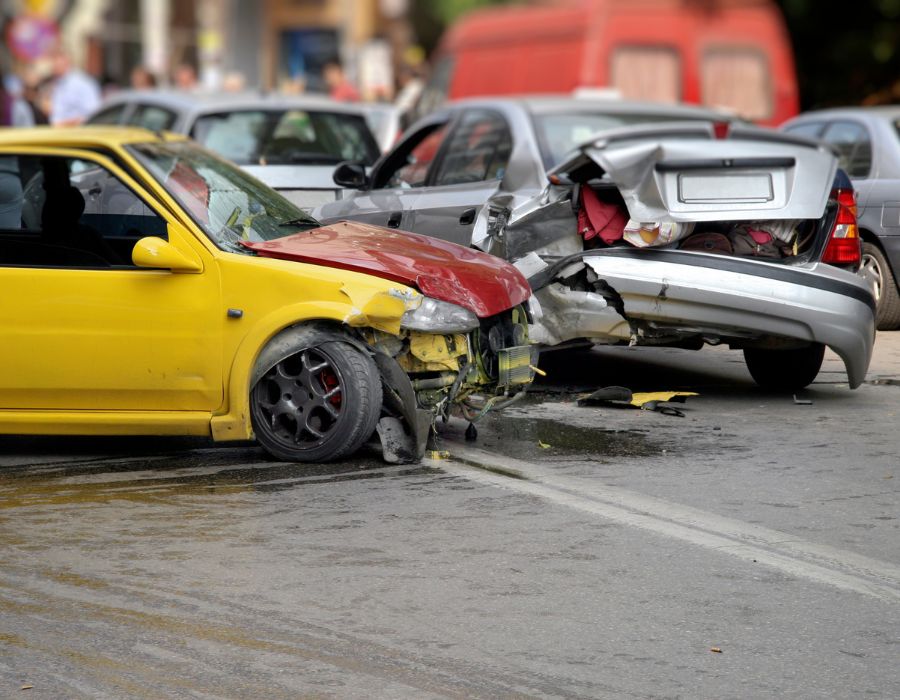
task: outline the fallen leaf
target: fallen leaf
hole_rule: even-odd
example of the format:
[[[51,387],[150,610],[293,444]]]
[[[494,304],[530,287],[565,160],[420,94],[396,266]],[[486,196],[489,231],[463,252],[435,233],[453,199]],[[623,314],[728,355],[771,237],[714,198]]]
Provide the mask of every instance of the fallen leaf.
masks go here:
[[[539,447],[543,449],[547,449],[551,448],[551,445],[539,440],[538,443]]]
[[[723,653],[721,648],[717,647],[713,647],[709,650],[714,653],[719,653],[719,654]]]
[[[21,690],[28,690],[33,688],[33,685],[27,684],[21,686]]]

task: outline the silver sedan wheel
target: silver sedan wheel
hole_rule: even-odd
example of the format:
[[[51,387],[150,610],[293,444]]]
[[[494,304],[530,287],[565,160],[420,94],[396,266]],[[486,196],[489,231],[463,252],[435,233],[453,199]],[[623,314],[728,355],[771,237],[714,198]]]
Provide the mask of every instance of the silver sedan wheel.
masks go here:
[[[896,281],[887,259],[881,249],[876,245],[870,242],[864,242],[859,274],[868,281],[875,297],[877,313],[876,318],[878,330],[893,330],[900,327],[900,293],[897,288]]]

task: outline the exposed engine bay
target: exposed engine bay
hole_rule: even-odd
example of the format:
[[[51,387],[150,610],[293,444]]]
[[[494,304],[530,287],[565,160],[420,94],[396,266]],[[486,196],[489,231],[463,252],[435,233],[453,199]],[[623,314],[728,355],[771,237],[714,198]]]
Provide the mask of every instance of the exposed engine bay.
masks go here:
[[[529,343],[527,310],[520,306],[492,317],[482,319],[479,327],[467,333],[439,334],[403,330],[399,336],[366,328],[361,333],[368,345],[375,350],[374,359],[382,373],[384,396],[383,414],[377,426],[387,462],[414,461],[422,456],[437,418],[447,420],[454,414],[474,423],[491,410],[501,408],[520,398],[534,378],[534,368],[537,363],[537,347]]]

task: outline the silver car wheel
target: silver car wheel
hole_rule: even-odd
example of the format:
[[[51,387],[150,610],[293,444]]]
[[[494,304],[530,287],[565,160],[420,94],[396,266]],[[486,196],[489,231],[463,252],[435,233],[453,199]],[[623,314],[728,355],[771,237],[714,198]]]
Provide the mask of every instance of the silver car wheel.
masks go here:
[[[884,283],[884,275],[879,262],[875,256],[867,251],[862,255],[859,273],[862,277],[868,281],[871,286],[876,303],[881,299],[883,293]]]
[[[878,330],[894,330],[900,327],[900,295],[893,272],[888,261],[883,252],[876,244],[869,242],[864,242],[859,274],[868,282],[876,302],[876,325]]]

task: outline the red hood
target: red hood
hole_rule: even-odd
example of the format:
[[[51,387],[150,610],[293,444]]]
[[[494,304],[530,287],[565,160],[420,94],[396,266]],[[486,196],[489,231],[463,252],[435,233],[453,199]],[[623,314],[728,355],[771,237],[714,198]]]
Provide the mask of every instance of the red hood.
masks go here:
[[[412,233],[396,231],[356,222],[341,222],[267,242],[242,242],[261,256],[321,265],[370,274],[418,288],[424,295],[466,307],[482,318],[497,314],[525,301],[532,294],[527,281],[515,267],[499,258],[454,244]]]

